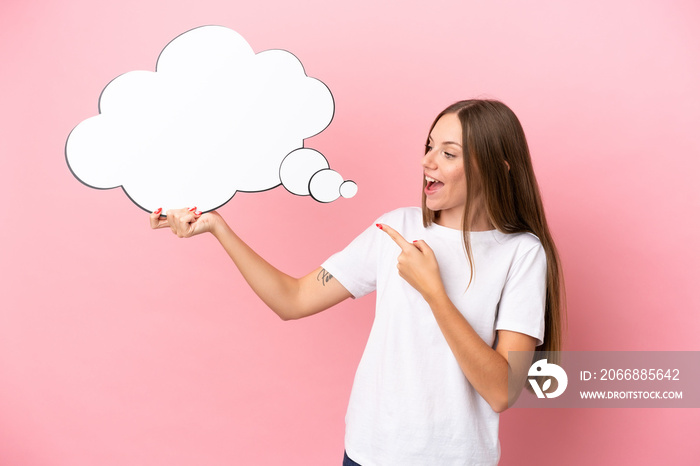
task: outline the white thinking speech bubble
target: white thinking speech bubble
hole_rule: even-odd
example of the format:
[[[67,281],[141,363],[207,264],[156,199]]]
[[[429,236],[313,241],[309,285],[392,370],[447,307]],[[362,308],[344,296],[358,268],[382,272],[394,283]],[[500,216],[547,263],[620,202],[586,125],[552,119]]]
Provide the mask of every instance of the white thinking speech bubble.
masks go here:
[[[304,140],[323,131],[333,119],[334,102],[328,86],[305,74],[302,64],[293,54],[283,50],[268,50],[255,54],[245,39],[233,30],[220,26],[203,26],[184,33],[169,43],[160,54],[155,71],[133,71],[120,75],[106,86],[99,99],[99,115],[84,120],[73,129],[66,142],[66,159],[72,173],[84,184],[101,190],[121,187],[133,202],[148,212],[194,206],[205,212],[216,209],[230,200],[237,191],[254,192],[269,190],[281,184],[293,194],[310,196],[320,202],[331,202],[340,197],[354,197],[358,187],[330,169],[326,158],[317,151],[304,148]]]

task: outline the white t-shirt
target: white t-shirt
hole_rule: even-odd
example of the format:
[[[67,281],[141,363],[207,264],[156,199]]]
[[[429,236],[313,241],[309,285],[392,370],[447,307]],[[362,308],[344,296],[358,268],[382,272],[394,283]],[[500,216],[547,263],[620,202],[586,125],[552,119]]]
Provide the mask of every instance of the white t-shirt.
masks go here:
[[[357,370],[346,417],[345,447],[349,457],[363,466],[403,466],[496,465],[500,455],[498,435],[499,416],[468,382],[449,347],[428,305],[419,293],[398,275],[396,264],[400,249],[387,234],[372,225],[342,251],[329,258],[322,266],[330,273],[356,298],[377,290],[375,318],[364,353]],[[546,279],[546,260],[544,250],[537,237],[529,233],[505,234],[495,230],[470,233],[475,273],[469,289],[469,264],[463,247],[462,232],[435,224],[424,229],[420,208],[400,208],[382,216],[376,221],[391,226],[409,241],[423,239],[435,252],[447,295],[487,345],[493,346],[498,329],[516,331],[543,340]]]

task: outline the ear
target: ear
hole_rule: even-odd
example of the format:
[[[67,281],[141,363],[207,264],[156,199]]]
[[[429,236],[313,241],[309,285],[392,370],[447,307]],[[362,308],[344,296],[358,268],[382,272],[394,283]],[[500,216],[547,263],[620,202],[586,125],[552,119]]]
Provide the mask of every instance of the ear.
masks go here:
[[[509,172],[510,170],[510,166],[508,162],[504,160],[504,162],[508,170]]]

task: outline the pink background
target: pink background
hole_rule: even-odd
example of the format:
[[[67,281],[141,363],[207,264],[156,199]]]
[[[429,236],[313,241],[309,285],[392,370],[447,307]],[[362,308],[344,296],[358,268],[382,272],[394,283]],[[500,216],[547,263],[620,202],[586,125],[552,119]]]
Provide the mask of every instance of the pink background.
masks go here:
[[[199,25],[220,24],[239,31],[256,51],[282,47],[299,56],[308,74],[324,81],[334,94],[337,115],[328,129],[305,143],[325,153],[333,168],[360,185],[357,197],[323,205],[278,189],[258,194],[239,194],[220,211],[244,239],[279,268],[297,276],[312,270],[386,210],[419,203],[421,150],[431,118],[446,105],[461,98],[484,96],[502,99],[519,115],[528,136],[550,223],[563,258],[569,294],[568,350],[700,350],[699,248],[693,243],[700,228],[698,173],[700,105],[700,9],[695,1],[609,1],[603,2],[509,1],[398,2],[258,1],[254,2],[125,0],[118,2],[4,0],[0,7],[0,186],[5,212],[0,233],[2,275],[0,283],[0,463],[4,465],[339,465],[343,449],[344,413],[355,370],[372,321],[373,297],[345,303],[320,315],[297,322],[281,322],[254,296],[212,237],[179,240],[166,231],[150,232],[146,215],[117,190],[100,191],[87,188],[71,176],[64,159],[65,138],[77,122],[96,114],[99,92],[115,76],[134,69],[153,70],[158,53],[174,36]],[[502,465],[697,464],[700,417],[696,409],[612,409],[604,410],[510,410],[501,416]]]

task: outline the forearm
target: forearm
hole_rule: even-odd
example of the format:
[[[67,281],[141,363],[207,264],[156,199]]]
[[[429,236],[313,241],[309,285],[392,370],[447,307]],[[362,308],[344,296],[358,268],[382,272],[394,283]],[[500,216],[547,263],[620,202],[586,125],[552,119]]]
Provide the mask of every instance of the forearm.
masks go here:
[[[244,241],[240,239],[226,223],[222,221],[215,226],[211,232],[221,244],[253,291],[260,297],[265,304],[284,320],[296,318],[299,314],[299,280],[284,273],[272,266],[248,246]]]
[[[484,342],[444,292],[437,292],[425,298],[432,310],[437,322],[463,373],[471,384],[496,412],[500,412],[508,408],[508,362],[503,356]]]

